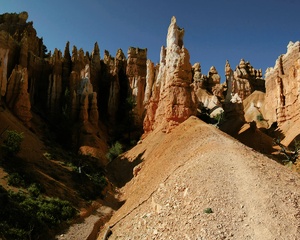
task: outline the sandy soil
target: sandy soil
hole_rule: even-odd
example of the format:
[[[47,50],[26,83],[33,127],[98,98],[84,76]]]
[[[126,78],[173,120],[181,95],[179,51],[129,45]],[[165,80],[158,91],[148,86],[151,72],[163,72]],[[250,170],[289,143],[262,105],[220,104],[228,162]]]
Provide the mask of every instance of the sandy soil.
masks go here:
[[[290,239],[300,239],[300,175],[246,146],[215,128],[202,122],[194,117],[192,117],[168,134],[157,131],[146,137],[143,142],[124,155],[122,161],[133,162],[137,159],[142,159],[141,168],[136,177],[127,183],[123,182],[120,198],[126,202],[113,216],[109,222],[102,228],[98,239],[102,239],[107,227],[111,228],[112,234],[108,239],[253,239]],[[118,174],[122,175],[122,168],[113,176],[117,179]],[[213,213],[205,213],[209,207]]]
[[[96,239],[98,230],[101,227],[98,239],[102,239],[108,227],[113,231],[109,239],[250,239],[300,239],[300,175],[246,146],[212,126],[206,124],[194,117],[192,117],[168,134],[158,130],[150,134],[138,145],[108,166],[109,170],[114,170],[111,178],[120,188],[120,201],[124,201],[123,206],[115,212],[112,218],[108,221],[113,211],[99,203],[102,207],[88,213],[84,216],[70,228],[57,236],[59,240],[68,239]],[[43,177],[48,169],[55,169],[56,175],[68,178],[65,170],[53,162],[46,162],[42,155],[47,150],[42,142],[31,132],[22,126],[11,114],[5,111],[0,114],[0,120],[2,128],[8,126],[12,129],[24,132],[26,139],[23,144],[21,153],[28,161],[28,165],[38,169]],[[49,189],[65,192],[70,200],[78,203],[78,198],[73,193],[72,186],[63,185],[52,179]],[[139,164],[140,170],[135,178],[132,173],[134,167]],[[109,193],[105,203],[114,202],[113,193]],[[1,171],[1,182],[6,173]],[[213,213],[205,213],[206,209],[211,209]],[[246,134],[244,138],[251,138],[251,134]],[[45,177],[50,178],[50,174]]]

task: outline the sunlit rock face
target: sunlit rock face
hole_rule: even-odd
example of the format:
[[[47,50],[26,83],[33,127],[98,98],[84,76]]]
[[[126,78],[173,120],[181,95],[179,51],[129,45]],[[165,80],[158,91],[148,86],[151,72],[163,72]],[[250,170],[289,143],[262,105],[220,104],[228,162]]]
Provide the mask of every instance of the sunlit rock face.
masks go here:
[[[187,119],[191,115],[195,114],[196,110],[194,100],[192,96],[192,89],[190,85],[192,82],[192,67],[189,61],[190,57],[188,51],[183,44],[184,29],[181,29],[177,26],[175,17],[174,16],[168,29],[167,40],[167,47],[161,49],[159,70],[153,87],[152,94],[147,107],[147,113],[144,122],[144,131],[148,132],[158,127],[162,127],[164,131],[170,131],[175,126]]]
[[[146,83],[147,67],[147,49],[142,49],[138,48],[130,47],[127,53],[127,61],[126,74],[128,78],[132,96],[135,106],[133,110],[136,124],[140,126],[142,125],[144,114],[144,103]]]
[[[299,122],[300,116],[299,107],[300,109],[300,101],[299,97],[300,93],[300,41],[294,43],[290,42],[287,47],[287,52],[279,57],[276,62],[274,67],[266,70],[266,80],[265,117],[270,123],[277,122],[279,127],[285,135],[288,131],[292,133],[296,136],[300,134],[299,125],[294,123]]]
[[[240,62],[236,67],[234,71],[232,70],[230,65],[228,61],[226,61],[225,68],[225,73],[228,90],[227,92],[226,101],[230,101],[231,97],[237,94],[242,100],[246,99],[250,94],[257,90],[260,91],[265,92],[265,82],[262,78],[262,70],[253,68],[251,64],[243,59],[242,58]]]

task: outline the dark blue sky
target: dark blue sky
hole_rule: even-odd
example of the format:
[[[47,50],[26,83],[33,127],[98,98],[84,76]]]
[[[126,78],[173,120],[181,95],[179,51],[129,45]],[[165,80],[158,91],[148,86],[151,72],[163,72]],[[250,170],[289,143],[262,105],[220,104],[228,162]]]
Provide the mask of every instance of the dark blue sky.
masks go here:
[[[178,26],[185,29],[184,45],[190,51],[191,63],[200,62],[202,67],[202,72],[206,75],[211,65],[215,66],[224,81],[224,67],[226,59],[230,60],[231,67],[235,68],[242,57],[256,68],[262,68],[264,73],[267,67],[273,67],[278,56],[286,52],[286,47],[289,41],[300,41],[300,0],[254,0],[250,1],[224,0],[209,0],[204,1],[198,0],[163,0],[142,1],[132,0],[55,0],[48,1],[36,0],[0,0],[0,13],[28,11],[29,15],[29,21],[33,21],[39,37],[43,37],[45,46],[52,51],[57,48],[63,51],[67,41],[70,41],[70,45],[91,52],[95,42],[98,42],[102,58],[105,48],[114,56],[120,47],[127,57],[127,48],[131,46],[148,49],[148,58],[156,63],[159,61],[160,49],[162,45],[166,45],[167,30],[172,16],[176,16]]]

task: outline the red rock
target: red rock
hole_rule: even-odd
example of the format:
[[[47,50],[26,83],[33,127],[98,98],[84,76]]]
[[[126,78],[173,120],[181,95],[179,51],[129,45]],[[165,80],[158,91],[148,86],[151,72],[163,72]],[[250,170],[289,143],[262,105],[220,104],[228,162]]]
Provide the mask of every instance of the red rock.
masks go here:
[[[147,113],[144,122],[144,131],[147,132],[159,127],[163,128],[165,131],[169,131],[177,125],[185,120],[196,112],[195,102],[193,101],[192,94],[192,89],[190,85],[192,82],[192,68],[190,62],[189,63],[190,57],[188,51],[184,48],[183,43],[184,30],[179,28],[176,23],[176,19],[174,16],[168,29],[167,42],[167,47],[161,49],[161,56],[159,70],[153,90],[152,96],[147,107]]]
[[[22,68],[21,66],[17,66],[13,71],[11,75],[8,80],[7,90],[6,97],[6,101],[8,105],[13,111],[18,118],[23,121],[26,125],[30,125],[30,121],[32,117],[31,111],[30,113],[31,107],[30,100],[28,90],[28,79],[27,68]]]

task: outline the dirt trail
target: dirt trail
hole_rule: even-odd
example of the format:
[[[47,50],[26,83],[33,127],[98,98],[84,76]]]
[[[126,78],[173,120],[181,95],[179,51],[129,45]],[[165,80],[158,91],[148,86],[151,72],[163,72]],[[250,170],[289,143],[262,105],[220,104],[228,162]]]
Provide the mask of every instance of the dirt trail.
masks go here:
[[[141,152],[143,163],[142,168],[138,175],[122,188],[124,204],[115,214],[102,230],[98,239],[101,239],[107,227],[111,225],[112,233],[109,239],[256,239],[271,240],[278,239],[300,239],[300,175],[245,146],[212,126],[205,124],[199,120],[192,117],[168,134],[156,132],[144,139],[142,143],[123,156],[125,161],[133,161]],[[208,209],[212,209],[212,213],[205,213]]]

